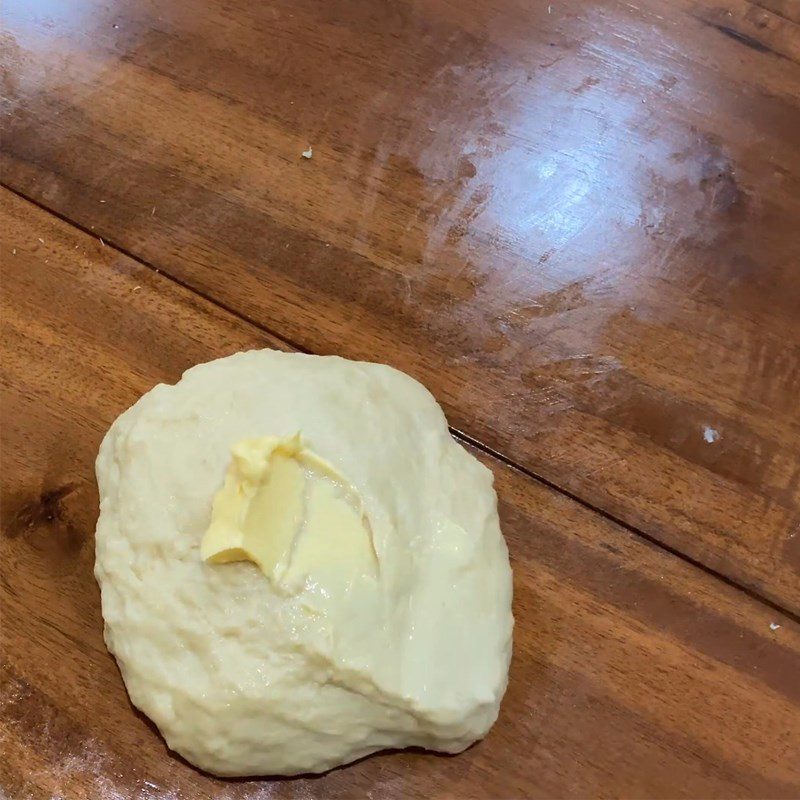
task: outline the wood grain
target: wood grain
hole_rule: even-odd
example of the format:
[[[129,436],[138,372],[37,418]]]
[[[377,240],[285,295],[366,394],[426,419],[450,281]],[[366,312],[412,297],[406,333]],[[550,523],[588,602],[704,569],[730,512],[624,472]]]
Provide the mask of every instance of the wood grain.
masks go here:
[[[309,351],[391,362],[429,384],[455,426],[564,490],[795,613],[800,612],[800,236],[800,33],[797,0],[715,3],[684,0],[569,2],[310,2],[79,0],[65,5],[8,0],[5,5],[2,178],[14,188]]]
[[[2,312],[2,520],[0,591],[3,612],[0,705],[0,793],[15,798],[241,798],[294,797],[319,798],[794,797],[800,792],[800,683],[800,627],[790,619],[498,461],[478,454],[494,471],[515,577],[515,647],[509,687],[498,722],[485,740],[457,758],[407,752],[374,757],[314,780],[222,781],[205,776],[169,753],[157,733],[128,703],[119,674],[103,643],[98,589],[93,578],[93,529],[98,509],[93,464],[100,439],[114,418],[157,381],[174,381],[189,365],[245,348],[282,345],[251,326],[6,191],[0,203],[3,273]]]

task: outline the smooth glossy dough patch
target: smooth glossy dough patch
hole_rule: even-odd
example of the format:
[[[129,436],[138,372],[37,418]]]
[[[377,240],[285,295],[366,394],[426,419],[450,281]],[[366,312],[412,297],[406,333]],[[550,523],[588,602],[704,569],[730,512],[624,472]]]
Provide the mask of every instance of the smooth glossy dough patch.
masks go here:
[[[175,386],[158,385],[118,418],[104,439],[96,462],[101,505],[97,528],[95,574],[100,584],[107,645],[117,660],[132,702],[156,723],[171,748],[202,769],[224,776],[317,773],[385,748],[415,746],[457,753],[485,734],[496,719],[507,681],[512,636],[511,577],[507,550],[500,530],[491,473],[451,438],[442,410],[420,383],[387,366],[264,350],[241,353],[189,369]]]

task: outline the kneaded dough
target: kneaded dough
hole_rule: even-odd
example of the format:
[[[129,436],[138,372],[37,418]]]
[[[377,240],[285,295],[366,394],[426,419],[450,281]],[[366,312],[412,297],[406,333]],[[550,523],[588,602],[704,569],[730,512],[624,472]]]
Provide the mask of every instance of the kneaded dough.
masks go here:
[[[116,658],[132,702],[156,723],[170,747],[200,768],[224,776],[317,773],[385,748],[415,746],[454,753],[483,736],[494,722],[506,687],[512,637],[511,578],[507,549],[500,531],[491,472],[451,438],[443,413],[429,392],[409,376],[383,365],[263,350],[242,353],[191,368],[175,386],[158,385],[115,421],[101,445],[96,465],[101,502],[96,538],[96,576],[101,588],[106,644]],[[311,574],[295,594],[279,591],[253,563],[208,564],[200,558],[200,544],[236,442],[262,436],[288,437],[298,434],[357,489],[371,524],[377,567],[374,583],[350,596],[346,580],[321,594]]]

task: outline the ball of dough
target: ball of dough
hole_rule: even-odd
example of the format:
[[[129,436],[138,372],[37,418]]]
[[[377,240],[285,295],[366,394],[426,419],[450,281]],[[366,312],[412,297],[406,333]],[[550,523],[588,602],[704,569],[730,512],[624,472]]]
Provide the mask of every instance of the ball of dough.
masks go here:
[[[116,658],[132,702],[156,723],[170,747],[199,768],[224,776],[317,773],[385,748],[414,746],[455,753],[484,735],[494,722],[506,686],[512,636],[511,577],[507,549],[500,530],[491,472],[451,438],[443,412],[427,390],[407,375],[383,365],[263,350],[242,353],[191,368],[175,386],[158,385],[115,421],[101,445],[96,467],[101,501],[96,537],[96,576],[101,588],[106,643]],[[312,573],[294,593],[276,587],[254,563],[207,564],[200,557],[200,545],[236,442],[263,436],[288,437],[299,434],[312,450],[349,479],[369,517],[377,566],[368,584],[316,582]]]

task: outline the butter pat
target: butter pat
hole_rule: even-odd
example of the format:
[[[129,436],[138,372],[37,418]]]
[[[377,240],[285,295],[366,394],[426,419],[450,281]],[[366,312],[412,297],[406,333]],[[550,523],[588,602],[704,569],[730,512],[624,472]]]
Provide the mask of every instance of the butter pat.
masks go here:
[[[287,438],[265,437],[242,440],[232,447],[232,457],[223,485],[214,498],[211,522],[201,542],[201,556],[204,561],[214,564],[248,560],[256,564],[275,587],[287,592],[297,592],[310,575],[318,582],[325,577],[325,583],[374,576],[377,572],[377,558],[372,540],[371,529],[358,493],[332,465],[305,447],[299,433]]]

